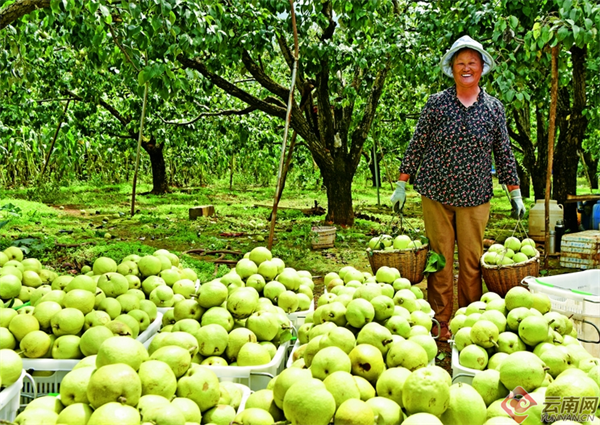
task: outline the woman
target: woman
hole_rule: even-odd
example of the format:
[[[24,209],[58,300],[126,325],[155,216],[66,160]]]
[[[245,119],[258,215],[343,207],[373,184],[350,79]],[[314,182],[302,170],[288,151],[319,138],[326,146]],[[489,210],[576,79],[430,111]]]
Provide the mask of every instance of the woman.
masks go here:
[[[524,214],[525,208],[522,201],[514,156],[511,150],[506,124],[504,108],[500,101],[486,93],[479,85],[480,78],[491,71],[495,65],[493,58],[480,44],[468,36],[463,36],[454,43],[441,60],[441,70],[455,81],[454,86],[431,96],[423,109],[413,137],[405,153],[396,190],[390,199],[395,210],[401,209],[406,199],[405,186],[410,176],[419,170],[414,187],[421,194],[425,229],[432,250],[443,255],[447,260],[445,268],[428,276],[428,299],[440,324],[440,340],[448,340],[451,336],[447,325],[453,314],[453,262],[455,241],[458,246],[458,306],[462,307],[480,299],[482,292],[481,274],[479,260],[483,252],[483,238],[490,211],[490,200],[493,195],[492,170],[492,155],[500,184],[506,184],[510,192],[513,208],[519,218]]]

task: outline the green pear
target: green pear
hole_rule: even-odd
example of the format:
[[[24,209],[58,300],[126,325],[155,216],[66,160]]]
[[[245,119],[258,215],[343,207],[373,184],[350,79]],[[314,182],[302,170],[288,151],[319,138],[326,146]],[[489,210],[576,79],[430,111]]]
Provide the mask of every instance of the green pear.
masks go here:
[[[257,342],[257,338],[255,334],[250,330],[246,328],[237,328],[230,331],[228,335],[228,341],[225,353],[228,358],[233,362],[237,361],[237,357],[240,349],[245,343],[252,342]]]
[[[334,397],[327,390],[323,382],[317,379],[311,378],[307,380],[300,381],[290,386],[286,393],[283,405],[284,416],[294,424],[328,424],[333,417],[336,410],[336,405]]]
[[[27,334],[31,332],[40,330],[40,325],[36,317],[32,315],[26,314],[16,314],[10,321],[8,325],[9,332],[10,331],[18,341],[21,341]]]
[[[142,395],[151,394],[160,395],[170,400],[175,394],[177,387],[177,378],[169,365],[159,360],[149,360],[142,363],[138,372],[142,385]]]
[[[474,424],[479,423],[483,424],[486,420],[487,414],[487,406],[480,394],[470,385],[465,383],[457,383],[450,386],[449,402],[448,407],[441,415],[442,422],[447,423],[455,423]]]
[[[219,379],[215,373],[207,367],[198,365],[189,369],[184,375],[179,378],[177,385],[177,396],[188,398],[196,402],[202,413],[217,405],[220,397]]]
[[[107,297],[113,297],[115,298],[122,294],[126,293],[129,288],[129,284],[126,278],[122,275],[118,273],[110,272],[108,273],[101,274],[97,284],[100,289],[104,292]]]
[[[232,291],[227,300],[227,308],[234,318],[235,319],[244,319],[249,317],[257,309],[258,305],[259,294],[254,288],[246,287],[241,287]]]
[[[57,337],[52,346],[52,357],[55,359],[79,359],[84,357],[80,349],[80,337],[76,335],[64,335]]]
[[[90,292],[95,293],[97,288],[97,282],[89,276],[83,275],[78,275],[71,279],[67,284],[64,289],[67,293],[68,292],[74,289],[81,289],[86,290]]]
[[[131,406],[117,402],[109,402],[102,405],[95,410],[90,417],[86,425],[92,425],[115,424],[117,423],[131,425],[135,425],[141,423],[141,416],[137,409]]]
[[[189,369],[191,365],[191,355],[189,351],[182,347],[173,345],[163,346],[157,349],[150,355],[149,359],[162,361],[169,365],[177,378],[182,377]]]
[[[133,332],[131,328],[126,324],[120,321],[116,321],[114,320],[104,325],[116,336],[125,336],[134,338],[133,337]]]
[[[131,330],[133,338],[137,338],[139,336],[140,332],[140,327],[137,319],[132,316],[128,314],[121,314],[115,318],[114,321],[121,322],[125,323]]]
[[[26,424],[47,425],[55,425],[58,417],[58,415],[56,412],[41,408],[37,408],[35,409],[25,410],[18,414],[13,422],[18,425]]]
[[[114,298],[104,298],[97,307],[97,310],[104,311],[109,314],[110,318],[113,320],[121,314],[122,307],[120,303]]]
[[[96,363],[96,367],[100,368],[105,365],[123,363],[128,365],[137,371],[142,363],[148,359],[148,352],[141,342],[129,337],[115,336],[106,340],[101,344],[97,353]]]
[[[85,316],[79,309],[73,308],[64,308],[58,312],[52,317],[51,322],[52,332],[58,337],[64,335],[75,335],[79,333],[83,327],[85,320]]]
[[[65,407],[61,401],[57,397],[51,396],[43,396],[32,400],[26,405],[25,410],[39,409],[43,409],[51,411],[59,414]]]
[[[83,355],[88,356],[97,354],[100,347],[103,342],[108,339],[114,336],[113,332],[107,327],[102,325],[98,325],[90,328],[85,331],[81,337],[80,342],[80,349]]]
[[[89,403],[87,390],[92,374],[96,370],[95,366],[85,366],[83,367],[75,368],[64,376],[61,382],[60,389],[61,402],[66,406],[81,403],[88,405]]]
[[[184,415],[186,423],[200,423],[201,419],[201,413],[199,408],[196,403],[191,400],[187,398],[181,397],[176,397],[171,400],[171,404],[179,409],[180,412]]]
[[[81,289],[74,289],[66,293],[64,297],[64,306],[68,308],[75,308],[80,310],[84,315],[90,312],[94,309],[95,303],[95,293]]]
[[[88,423],[89,419],[93,412],[92,408],[88,404],[80,403],[76,403],[66,407],[58,414],[57,423],[67,425],[78,425]]]
[[[142,387],[140,378],[134,369],[129,365],[122,363],[108,364],[97,368],[93,373],[90,379],[87,389],[87,394],[90,404],[96,409],[107,403],[115,401],[132,406],[136,406],[141,396]]]
[[[19,347],[25,357],[30,358],[40,358],[45,355],[52,345],[51,337],[45,332],[39,330],[35,330],[26,334],[21,340]]]
[[[195,336],[186,332],[178,331],[172,331],[164,334],[164,338],[162,338],[161,346],[175,345],[181,347],[185,349],[189,352],[192,357],[198,352],[198,341]]]
[[[349,354],[350,359],[352,366],[352,374],[355,375],[361,376],[372,383],[376,382],[379,376],[384,371],[385,365],[383,355],[379,349],[369,344],[358,344]],[[421,347],[415,344],[419,348],[424,351]]]
[[[35,308],[33,315],[39,322],[40,329],[50,330],[51,326],[51,320],[54,315],[59,312],[62,308],[60,304],[54,301],[48,301],[41,303]]]

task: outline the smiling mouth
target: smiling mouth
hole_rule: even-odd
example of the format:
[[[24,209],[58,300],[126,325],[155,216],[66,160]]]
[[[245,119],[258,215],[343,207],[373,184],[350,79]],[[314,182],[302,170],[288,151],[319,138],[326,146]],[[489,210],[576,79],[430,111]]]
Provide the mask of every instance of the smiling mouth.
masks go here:
[[[463,77],[467,78],[472,76],[472,74],[462,74],[462,78]]]

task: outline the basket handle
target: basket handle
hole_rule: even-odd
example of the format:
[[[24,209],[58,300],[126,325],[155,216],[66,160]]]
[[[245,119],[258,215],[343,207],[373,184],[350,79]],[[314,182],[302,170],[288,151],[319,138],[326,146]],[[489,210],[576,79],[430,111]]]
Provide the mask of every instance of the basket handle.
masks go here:
[[[438,322],[435,318],[431,318],[432,322],[435,322],[437,325],[437,335],[432,336],[434,340],[435,339],[438,339],[441,334],[441,327],[439,321]]]

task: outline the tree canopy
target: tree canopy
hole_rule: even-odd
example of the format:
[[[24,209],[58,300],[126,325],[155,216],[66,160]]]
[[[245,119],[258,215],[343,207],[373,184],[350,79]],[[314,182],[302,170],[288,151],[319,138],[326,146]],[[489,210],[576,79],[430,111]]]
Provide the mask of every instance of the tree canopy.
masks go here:
[[[597,174],[599,105],[600,5],[588,0],[496,0],[492,2],[468,0],[430,2],[361,0],[352,2],[335,0],[315,1],[306,0],[294,2],[299,42],[299,64],[290,124],[317,165],[328,195],[328,221],[349,226],[353,221],[351,185],[372,132],[395,158],[389,162],[396,165],[409,138],[421,108],[428,96],[453,84],[439,71],[438,60],[454,40],[465,33],[480,41],[495,57],[499,66],[483,82],[485,89],[503,101],[507,110],[509,129],[524,179],[531,177],[536,198],[542,196],[546,174],[551,46],[560,45],[560,80],[554,198],[562,201],[574,190],[580,158],[587,158],[588,169]],[[273,0],[253,0],[244,2],[160,0],[134,2],[99,0],[18,0],[1,3],[0,20],[5,49],[1,59],[0,88],[10,99],[15,126],[23,112],[19,105],[36,103],[43,99],[71,99],[75,104],[64,115],[76,114],[78,123],[69,124],[73,141],[86,132],[105,138],[107,143],[132,143],[137,133],[144,84],[150,87],[148,125],[144,148],[151,158],[156,193],[167,190],[163,149],[194,148],[206,152],[218,144],[214,123],[227,127],[232,153],[249,138],[244,124],[229,126],[228,122],[253,122],[252,131],[267,124],[271,132],[281,128],[285,118],[293,56],[293,35],[289,2]],[[52,110],[43,112],[39,103],[34,110],[57,121],[63,109],[54,102]],[[200,131],[206,142],[191,141]],[[8,131],[0,133],[4,142]]]

